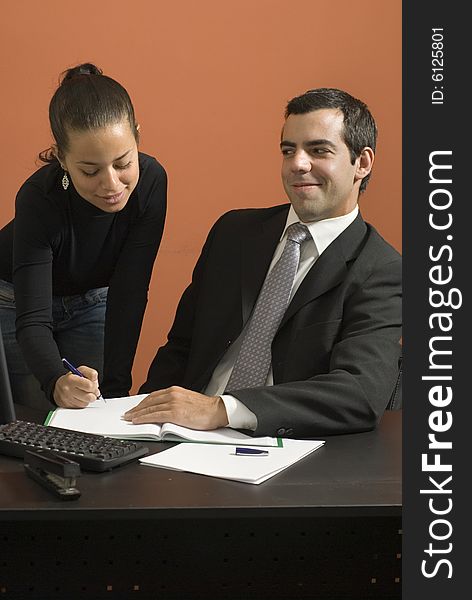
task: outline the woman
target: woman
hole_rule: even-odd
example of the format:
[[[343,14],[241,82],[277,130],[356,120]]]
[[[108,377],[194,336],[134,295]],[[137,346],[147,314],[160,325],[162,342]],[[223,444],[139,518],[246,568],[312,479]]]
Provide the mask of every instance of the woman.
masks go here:
[[[49,114],[54,143],[51,148],[38,156],[46,164],[25,181],[17,194],[15,218],[0,231],[0,316],[14,398],[16,402],[45,408],[54,404],[65,407],[84,407],[101,393],[105,398],[128,395],[131,385],[131,370],[146,304],[150,277],[161,239],[165,220],[167,179],[163,167],[153,158],[138,151],[139,129],[129,95],[121,85],[92,64],[83,64],[66,71],[50,103]],[[61,360],[63,356],[78,367],[84,378],[66,371]]]

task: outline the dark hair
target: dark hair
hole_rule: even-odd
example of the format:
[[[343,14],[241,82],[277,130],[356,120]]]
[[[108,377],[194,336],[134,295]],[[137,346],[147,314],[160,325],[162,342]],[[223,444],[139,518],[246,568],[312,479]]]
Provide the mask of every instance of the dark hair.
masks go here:
[[[57,147],[58,156],[62,158],[69,149],[69,130],[91,130],[114,124],[126,118],[137,142],[139,138],[133,105],[125,88],[115,80],[102,74],[102,70],[90,63],[85,63],[62,72],[59,85],[50,102],[49,109],[49,117],[51,130]],[[51,147],[39,154],[39,159],[44,162],[51,163],[57,160]]]
[[[349,150],[352,164],[358,158],[365,147],[370,147],[374,152],[376,148],[377,132],[375,121],[366,104],[344,91],[334,88],[319,88],[310,90],[288,102],[285,112],[285,118],[292,114],[303,114],[317,110],[327,108],[338,109],[343,113],[344,125],[342,136]],[[361,181],[360,194],[364,191],[370,178],[370,173]]]

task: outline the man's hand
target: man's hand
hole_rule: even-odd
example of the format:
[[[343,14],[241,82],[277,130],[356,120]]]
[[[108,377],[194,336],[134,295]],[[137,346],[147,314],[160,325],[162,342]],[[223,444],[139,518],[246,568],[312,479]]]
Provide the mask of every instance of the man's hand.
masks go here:
[[[98,383],[98,374],[96,370],[86,366],[80,366],[79,371],[85,376],[83,377],[70,373],[68,373],[58,378],[56,382],[53,394],[54,401],[59,407],[68,408],[83,408],[89,405],[89,403],[97,399],[100,394]]]
[[[144,398],[138,405],[127,412],[124,416],[125,420],[131,421],[136,424],[143,423],[164,423],[169,422],[179,425],[199,430],[209,430],[226,426],[228,422],[225,406],[221,398],[208,396],[177,386],[173,386],[169,388],[153,392]]]

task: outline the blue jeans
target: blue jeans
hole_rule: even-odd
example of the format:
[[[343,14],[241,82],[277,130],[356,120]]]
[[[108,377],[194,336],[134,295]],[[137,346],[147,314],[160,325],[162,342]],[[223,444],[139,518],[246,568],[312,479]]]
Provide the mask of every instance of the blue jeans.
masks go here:
[[[58,297],[54,296],[52,302],[52,313],[53,317],[52,330],[60,355],[76,365],[85,365],[95,368],[101,377],[103,370],[103,349],[106,303],[108,287],[90,290],[80,295]],[[15,325],[16,311],[13,285],[0,279],[0,321],[12,391],[14,402],[32,407],[51,409],[51,404],[24,360],[21,349],[16,340],[16,329]]]

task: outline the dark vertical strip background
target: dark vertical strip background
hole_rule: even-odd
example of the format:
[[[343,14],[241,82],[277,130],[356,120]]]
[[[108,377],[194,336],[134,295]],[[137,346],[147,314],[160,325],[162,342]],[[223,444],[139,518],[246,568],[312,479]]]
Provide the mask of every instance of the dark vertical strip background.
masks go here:
[[[467,489],[472,478],[472,366],[469,280],[472,271],[471,190],[471,97],[469,89],[472,30],[461,2],[421,2],[403,1],[403,207],[404,259],[404,445],[403,598],[408,600],[420,598],[448,600],[469,596],[471,579],[472,495]],[[435,383],[421,379],[429,373],[429,340],[436,335],[452,336],[452,342],[442,344],[442,349],[452,349],[452,355],[442,357],[441,364],[451,364],[453,400],[444,410],[452,412],[453,424],[450,430],[436,434],[438,440],[452,441],[453,449],[440,452],[442,463],[452,463],[452,472],[423,473],[421,466],[421,455],[428,452],[429,416],[435,409],[428,400],[428,392]],[[429,156],[431,152],[452,150],[452,157],[442,158],[440,162],[452,164],[452,185],[429,184]],[[429,301],[429,289],[443,289],[445,296],[452,287],[461,290],[463,301],[461,308],[431,308]],[[440,83],[432,80],[433,28],[443,28],[444,78]],[[429,199],[432,190],[443,187],[453,194],[451,209],[440,212],[430,208]],[[449,313],[453,325],[451,331],[442,333],[437,326],[430,328],[428,318],[434,312]],[[430,280],[430,268],[442,264],[444,276],[449,265],[452,270],[452,280],[449,284],[435,285]],[[428,479],[430,475],[440,483],[452,474],[452,482],[444,487],[452,490],[452,494],[420,494],[420,489],[435,489]],[[445,222],[448,211],[453,215],[452,227],[446,231],[436,231],[428,224],[429,214],[434,213]],[[446,244],[452,248],[452,259],[446,250],[441,261],[432,262],[428,255],[430,245],[437,251]],[[436,508],[446,508],[451,497],[453,504],[450,514],[434,515],[428,507],[429,498],[434,498]],[[440,518],[448,520],[452,527],[451,536],[442,540],[436,540],[430,535],[447,536],[447,524],[430,525]],[[436,85],[444,94],[443,105],[432,104],[432,95]],[[429,579],[420,571],[424,559],[428,573],[437,572]],[[448,578],[449,568],[442,560],[449,560],[452,566],[452,578]],[[429,451],[431,464],[437,451]],[[425,552],[432,544],[433,556]]]

